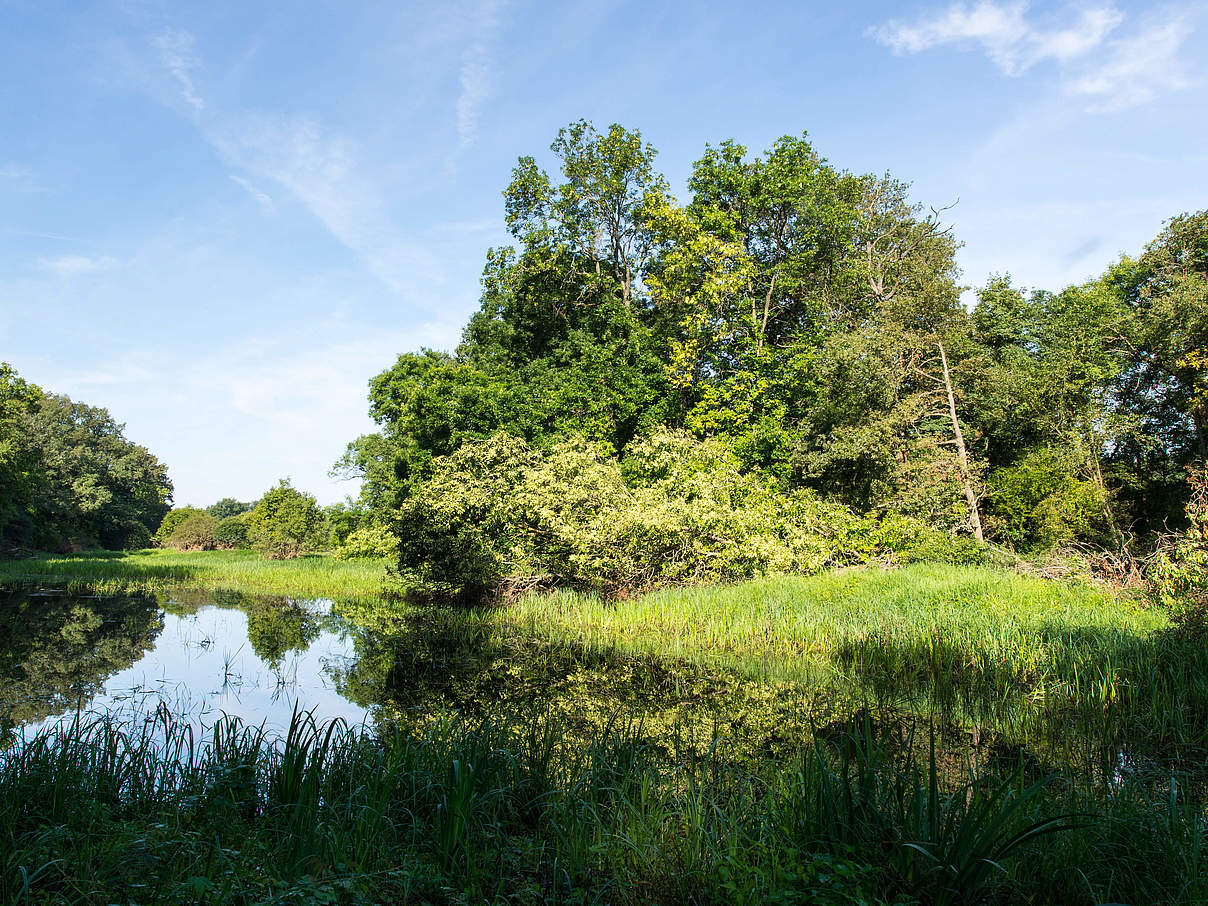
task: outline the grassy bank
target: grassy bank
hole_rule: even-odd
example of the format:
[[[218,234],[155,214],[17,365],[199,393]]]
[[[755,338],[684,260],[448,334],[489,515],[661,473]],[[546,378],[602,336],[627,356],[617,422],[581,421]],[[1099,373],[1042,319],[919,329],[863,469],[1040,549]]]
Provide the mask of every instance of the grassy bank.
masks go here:
[[[1202,816],[1177,792],[1155,802],[1127,785],[1097,790],[1073,776],[1037,780],[1009,763],[947,770],[868,718],[809,741],[790,759],[765,761],[757,771],[738,770],[715,758],[716,748],[672,751],[645,738],[640,723],[614,722],[580,745],[555,721],[538,717],[470,723],[450,718],[418,732],[400,728],[378,739],[297,719],[284,740],[267,740],[259,731],[222,720],[204,743],[162,714],[139,731],[99,722],[24,741],[0,756],[0,900],[16,903],[636,903],[761,904],[1190,903],[1208,896],[1203,860],[1208,840]]]
[[[366,597],[380,594],[385,586],[385,561],[340,560],[328,555],[310,555],[291,560],[270,560],[253,551],[207,551],[181,552],[159,549],[126,552],[90,552],[66,555],[42,555],[31,559],[0,561],[0,585],[34,584],[100,593],[130,591],[154,591],[173,585],[328,598]]]
[[[720,713],[716,719],[773,732],[777,725],[800,727],[803,720],[827,720],[867,705],[910,711],[977,734],[987,730],[1046,759],[1108,776],[1124,761],[1202,772],[1208,753],[1208,648],[1192,637],[1174,631],[1165,613],[1088,585],[1047,581],[992,569],[923,564],[895,570],[864,570],[807,577],[778,577],[726,587],[669,589],[618,603],[573,593],[534,595],[506,608],[440,609],[365,602],[341,607],[352,621],[395,643],[377,641],[366,649],[385,664],[407,663],[392,673],[401,708],[423,708],[427,699],[442,696],[461,707],[556,693],[565,700],[553,703],[568,715],[606,712],[608,699],[626,692],[613,681],[619,676],[673,717],[680,710],[675,701],[714,702],[722,712],[742,706],[743,714]],[[427,689],[400,692],[401,678]]]

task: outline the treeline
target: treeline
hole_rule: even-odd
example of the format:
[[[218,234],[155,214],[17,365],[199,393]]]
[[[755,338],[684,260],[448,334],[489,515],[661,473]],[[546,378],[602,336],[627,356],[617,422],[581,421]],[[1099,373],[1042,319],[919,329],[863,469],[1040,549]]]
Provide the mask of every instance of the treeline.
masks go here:
[[[866,532],[825,550],[827,563],[856,561],[883,542],[883,525],[913,526],[899,534],[915,547],[928,528],[1033,555],[1081,547],[1134,556],[1154,547],[1163,531],[1187,526],[1190,469],[1204,460],[1208,425],[1208,211],[1174,217],[1137,258],[1122,258],[1097,279],[1056,292],[1020,288],[1002,275],[980,289],[972,310],[962,303],[955,239],[939,212],[911,203],[907,185],[888,176],[855,175],[828,164],[804,137],[784,137],[758,158],[731,141],[708,147],[692,169],[687,203],[678,203],[655,168],[655,150],[634,131],[579,122],[562,130],[551,147],[560,169],[553,175],[522,157],[503,196],[513,246],[488,251],[481,301],[454,353],[409,352],[370,383],[370,413],[382,429],[352,442],[336,470],[364,478],[360,504],[371,523],[392,528],[402,546],[402,570],[417,586],[441,593],[499,587],[502,580],[614,586],[601,562],[648,553],[655,528],[678,520],[680,540],[646,573],[653,582],[678,576],[760,572],[805,561],[789,551],[807,510],[833,509],[818,525],[864,525]],[[569,456],[600,472],[596,484],[560,464]],[[668,492],[649,490],[672,473],[698,475]]]
[[[128,549],[146,547],[171,504],[172,486],[165,467],[152,453],[124,437],[124,426],[116,422],[107,410],[46,392],[22,379],[8,363],[0,363],[0,551],[35,549],[63,551],[90,548]]]
[[[240,502],[228,496],[205,508],[187,506],[174,509],[167,513],[151,541],[158,546],[190,551],[253,549],[272,559],[294,558],[307,553],[331,552],[344,559],[388,557],[397,554],[397,544],[387,532],[370,524],[355,503],[339,503],[321,508],[314,496],[293,487],[289,479],[282,479],[256,502]]]

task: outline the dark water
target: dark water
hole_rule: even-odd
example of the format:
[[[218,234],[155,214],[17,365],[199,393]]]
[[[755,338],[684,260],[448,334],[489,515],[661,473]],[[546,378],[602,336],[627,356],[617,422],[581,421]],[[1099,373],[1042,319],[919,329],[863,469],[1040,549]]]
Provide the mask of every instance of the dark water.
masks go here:
[[[149,714],[161,705],[205,727],[224,714],[273,728],[287,727],[295,707],[311,711],[318,720],[341,718],[353,724],[373,721],[373,702],[354,700],[342,690],[356,673],[357,629],[335,612],[332,601],[200,591],[180,590],[157,596],[81,597],[52,592],[0,593],[0,724],[35,730],[81,713]]]

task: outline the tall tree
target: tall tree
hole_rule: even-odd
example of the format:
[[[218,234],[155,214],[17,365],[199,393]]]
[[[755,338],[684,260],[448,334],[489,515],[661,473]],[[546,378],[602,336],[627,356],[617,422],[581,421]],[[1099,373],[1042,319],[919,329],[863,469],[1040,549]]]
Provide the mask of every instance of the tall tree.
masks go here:
[[[531,157],[521,157],[505,195],[508,228],[526,250],[540,250],[542,260],[555,259],[563,263],[563,274],[573,282],[590,284],[590,278],[608,277],[619,290],[623,304],[629,307],[652,245],[645,212],[666,194],[666,182],[653,168],[656,152],[638,133],[614,124],[602,135],[589,122],[581,120],[561,129],[550,148],[559,160],[564,180],[556,186]]]

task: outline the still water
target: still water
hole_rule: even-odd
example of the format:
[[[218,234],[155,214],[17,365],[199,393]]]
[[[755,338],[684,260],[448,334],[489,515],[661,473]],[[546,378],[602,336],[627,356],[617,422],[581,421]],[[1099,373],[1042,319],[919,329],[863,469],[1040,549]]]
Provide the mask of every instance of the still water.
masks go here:
[[[357,667],[357,629],[337,613],[332,601],[178,589],[161,595],[71,596],[51,591],[0,594],[0,726],[23,727],[30,732],[82,714],[148,714],[161,705],[204,727],[226,714],[252,724],[278,730],[287,726],[295,708],[310,710],[320,722],[340,718],[353,725],[373,721],[374,704],[346,693]]]

